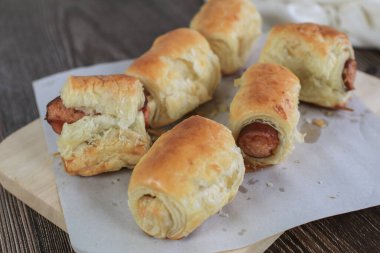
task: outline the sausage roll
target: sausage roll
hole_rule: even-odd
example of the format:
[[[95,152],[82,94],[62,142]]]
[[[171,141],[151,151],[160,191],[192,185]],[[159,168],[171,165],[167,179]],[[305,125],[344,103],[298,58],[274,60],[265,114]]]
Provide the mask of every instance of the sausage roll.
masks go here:
[[[59,134],[57,143],[58,149],[64,163],[65,170],[72,175],[90,176],[105,172],[118,170],[124,167],[133,167],[150,146],[150,138],[145,129],[143,110],[145,99],[142,85],[136,78],[124,75],[113,75],[109,76],[71,76],[61,91],[61,96],[48,103],[46,119],[52,126],[54,131]]]
[[[154,128],[166,125],[177,120],[206,101],[210,100],[221,78],[220,69],[220,65],[217,56],[212,52],[206,39],[196,31],[185,28],[180,28],[167,33],[157,38],[154,42],[152,47],[144,54],[133,62],[131,66],[127,69],[126,73],[139,79],[143,84],[147,94],[148,102],[150,125]]]
[[[137,223],[143,231],[152,236],[158,238],[181,239],[189,234],[208,218],[217,212],[234,198],[243,179],[245,169],[240,149],[236,145],[230,131],[222,125],[211,120],[198,116],[193,116],[183,121],[160,137],[133,170],[129,184],[128,195],[128,203],[133,216]]]
[[[259,62],[280,64],[288,68],[299,77],[302,86],[299,100],[330,108],[345,108],[345,105],[350,95],[350,90],[354,89],[354,82],[356,70],[356,63],[352,46],[347,35],[327,26],[308,23],[303,24],[292,24],[278,25],[273,28],[269,34],[267,41],[260,57]]]
[[[205,36],[209,42],[212,49],[217,55],[221,63],[221,69],[224,74],[230,74],[235,72],[244,65],[253,44],[261,33],[261,19],[260,15],[250,0],[209,0],[203,5],[201,9],[194,17],[191,22],[190,27],[198,31]]]
[[[294,144],[294,138],[300,137],[296,127],[299,120],[298,99],[300,88],[300,83],[298,78],[286,68],[276,64],[256,64],[249,67],[240,79],[235,80],[235,83],[239,88],[230,106],[230,127],[238,145],[242,151],[246,162],[254,168],[279,163],[292,151]]]

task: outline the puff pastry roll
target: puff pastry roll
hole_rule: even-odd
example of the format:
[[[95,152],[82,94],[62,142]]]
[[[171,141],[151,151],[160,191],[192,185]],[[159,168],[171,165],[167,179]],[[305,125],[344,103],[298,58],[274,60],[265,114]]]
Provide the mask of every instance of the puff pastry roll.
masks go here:
[[[240,149],[236,145],[230,131],[222,125],[211,120],[198,116],[193,116],[180,123],[171,130],[159,137],[152,147],[136,166],[131,175],[128,192],[128,203],[133,216],[137,223],[143,231],[152,236],[158,238],[180,239],[186,236],[198,227],[208,218],[217,212],[234,198],[243,179],[245,169]]]
[[[256,64],[249,67],[240,79],[235,80],[235,83],[239,88],[230,106],[230,116],[229,120],[231,129],[238,145],[242,151],[246,162],[254,168],[281,163],[292,150],[295,138],[301,137],[296,128],[299,118],[298,103],[298,99],[300,88],[300,83],[298,78],[294,74],[284,67],[276,64]]]
[[[90,176],[105,172],[118,170],[124,167],[133,167],[150,146],[150,138],[146,131],[143,112],[145,98],[142,85],[136,78],[125,75],[112,75],[110,76],[71,76],[61,91],[61,96],[48,103],[46,119],[52,126],[54,131],[59,134],[57,143],[58,149],[64,163],[65,170],[72,175]]]
[[[326,26],[309,23],[291,24],[278,25],[273,28],[269,34],[267,41],[260,57],[259,62],[274,63],[280,64],[288,68],[299,77],[302,86],[300,96],[301,101],[312,103],[321,106],[331,108],[345,108],[346,103],[350,95],[350,90],[354,89],[354,82],[356,70],[356,63],[352,46],[347,35],[330,27]]]
[[[137,78],[142,82],[147,93],[150,124],[152,128],[160,127],[173,122],[179,119],[186,114],[211,98],[220,81],[221,76],[220,71],[220,65],[217,57],[212,51],[206,39],[196,31],[185,28],[181,28],[169,32],[157,38],[150,49],[144,54],[133,62],[131,66],[127,69],[126,73]]]
[[[221,63],[221,69],[224,74],[230,74],[235,72],[244,65],[253,44],[261,33],[261,19],[260,15],[250,0],[209,0],[203,5],[201,9],[194,17],[191,22],[190,27],[200,32],[209,42],[212,49],[217,55]]]

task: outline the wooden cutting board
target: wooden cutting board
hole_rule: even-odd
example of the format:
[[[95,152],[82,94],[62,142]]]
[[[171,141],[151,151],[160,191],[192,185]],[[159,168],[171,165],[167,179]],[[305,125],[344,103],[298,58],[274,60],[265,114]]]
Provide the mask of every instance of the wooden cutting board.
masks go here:
[[[64,218],[57,191],[54,174],[52,168],[52,162],[51,158],[48,154],[42,128],[41,119],[37,119],[14,133],[0,143],[0,182],[3,187],[29,206],[62,229],[66,231]],[[380,116],[380,79],[374,77],[361,72],[359,72],[356,81],[356,89],[355,93],[371,110]],[[281,233],[265,239],[243,249],[230,251],[236,253],[251,252],[260,253],[266,250],[281,234]]]

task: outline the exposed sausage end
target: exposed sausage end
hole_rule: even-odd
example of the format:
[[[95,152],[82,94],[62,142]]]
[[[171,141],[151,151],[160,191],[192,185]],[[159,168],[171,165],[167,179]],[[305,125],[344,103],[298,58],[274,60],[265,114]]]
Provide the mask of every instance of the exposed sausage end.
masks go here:
[[[357,64],[357,62],[353,59],[348,59],[345,64],[344,67],[342,75],[342,78],[347,91],[353,90],[354,88],[354,82],[356,74]]]
[[[73,123],[78,120],[85,116],[85,113],[79,110],[74,109],[65,107],[61,98],[59,97],[58,97],[48,103],[46,116],[45,118],[50,125],[51,125],[53,129],[57,134],[61,134],[62,128],[64,123]]]
[[[263,123],[258,122],[254,122],[244,127],[240,133],[237,142],[238,145],[246,155],[257,158],[264,158],[273,155],[279,143],[278,132],[271,125]]]

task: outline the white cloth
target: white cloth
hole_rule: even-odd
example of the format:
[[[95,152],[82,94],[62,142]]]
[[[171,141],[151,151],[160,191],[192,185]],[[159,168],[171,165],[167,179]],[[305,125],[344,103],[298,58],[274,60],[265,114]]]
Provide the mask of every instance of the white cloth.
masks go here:
[[[274,24],[292,22],[292,23],[311,22],[328,25],[348,34],[353,45],[357,47],[372,48],[380,49],[380,0],[252,0],[259,11],[263,18],[263,28],[264,32],[268,31]]]

